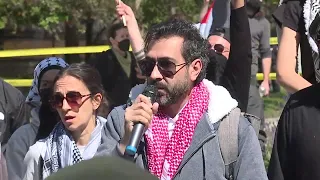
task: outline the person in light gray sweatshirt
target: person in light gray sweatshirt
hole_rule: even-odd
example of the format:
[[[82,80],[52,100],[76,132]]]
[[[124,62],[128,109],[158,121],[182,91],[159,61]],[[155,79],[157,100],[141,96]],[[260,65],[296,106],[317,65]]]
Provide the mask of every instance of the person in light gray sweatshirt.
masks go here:
[[[147,83],[133,88],[130,94],[130,100],[127,105],[116,107],[109,115],[102,134],[102,143],[97,152],[97,156],[116,156],[132,160],[140,167],[148,171],[160,179],[188,180],[207,179],[244,179],[248,180],[267,179],[266,173],[258,140],[253,128],[247,119],[240,115],[233,117],[239,119],[239,127],[227,131],[238,131],[237,142],[238,148],[236,154],[238,159],[231,165],[233,170],[227,174],[224,159],[221,154],[219,128],[224,119],[234,112],[238,105],[237,101],[231,97],[229,93],[224,87],[218,86],[205,79],[206,67],[208,63],[208,57],[209,45],[208,41],[203,39],[197,30],[191,23],[181,20],[170,20],[153,26],[146,35],[145,46],[146,58],[137,62],[144,75],[148,77]],[[128,156],[124,153],[129,141],[133,127],[136,122],[144,123],[146,130],[134,156]],[[156,87],[156,102],[152,103],[150,99],[141,94],[146,86],[152,84]],[[126,5],[122,4],[117,7],[118,15],[125,15],[127,21],[132,20],[132,13]],[[244,5],[243,0],[236,0],[237,3]],[[130,27],[132,22],[127,22]]]

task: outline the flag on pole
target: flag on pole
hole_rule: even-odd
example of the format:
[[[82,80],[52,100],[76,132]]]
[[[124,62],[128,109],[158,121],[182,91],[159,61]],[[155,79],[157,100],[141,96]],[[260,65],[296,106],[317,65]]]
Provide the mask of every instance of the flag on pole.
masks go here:
[[[214,2],[213,2],[208,9],[207,13],[205,15],[201,21],[199,27],[200,34],[201,34],[203,38],[208,38],[213,21],[213,14],[212,14],[213,12]]]

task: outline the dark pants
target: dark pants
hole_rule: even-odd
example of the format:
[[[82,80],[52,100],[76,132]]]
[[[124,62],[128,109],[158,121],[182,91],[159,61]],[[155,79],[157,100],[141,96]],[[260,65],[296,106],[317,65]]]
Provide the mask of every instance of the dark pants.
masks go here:
[[[264,130],[265,125],[264,112],[264,106],[263,99],[260,97],[259,92],[259,86],[257,82],[252,80],[249,91],[249,97],[248,102],[247,113],[254,115],[260,118],[261,120],[261,122],[259,134],[259,140],[261,148],[263,155],[265,154],[265,146],[267,138],[267,136]]]

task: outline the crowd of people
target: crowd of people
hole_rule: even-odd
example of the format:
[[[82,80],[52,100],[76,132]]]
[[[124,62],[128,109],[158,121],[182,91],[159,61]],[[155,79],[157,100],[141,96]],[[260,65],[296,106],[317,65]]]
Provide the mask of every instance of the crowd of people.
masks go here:
[[[121,2],[117,4],[116,11],[121,20],[113,23],[109,31],[109,38],[111,49],[100,53],[86,63],[67,64],[62,58],[50,57],[43,60],[35,67],[32,86],[26,98],[15,88],[1,80],[0,103],[0,180],[79,179],[159,179],[163,180],[194,179],[224,180],[243,179],[299,180],[320,178],[317,159],[319,153],[318,118],[319,113],[318,96],[319,85],[320,9],[318,0],[284,0],[279,2],[279,6],[273,16],[277,23],[279,31],[280,43],[277,61],[277,80],[291,95],[281,115],[275,136],[273,149],[269,167],[265,168],[263,158],[265,151],[266,138],[262,96],[267,96],[270,91],[269,75],[271,67],[270,24],[263,14],[261,0],[216,0],[214,17],[224,16],[223,22],[213,23],[210,32],[206,35],[199,31],[200,26],[186,20],[184,16],[174,16],[165,21],[150,27],[144,39],[131,7]],[[130,156],[126,152],[137,124],[143,124],[145,128],[137,146],[136,153]],[[154,103],[142,92],[151,85],[156,89]],[[299,45],[301,50],[302,77],[295,72]],[[264,78],[261,84],[256,81],[259,61],[262,65]],[[203,18],[209,7],[210,0],[205,0],[200,17]]]

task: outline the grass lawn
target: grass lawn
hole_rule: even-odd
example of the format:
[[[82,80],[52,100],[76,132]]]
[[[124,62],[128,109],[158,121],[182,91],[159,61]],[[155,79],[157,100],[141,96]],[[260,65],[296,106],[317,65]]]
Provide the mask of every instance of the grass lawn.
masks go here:
[[[276,129],[277,124],[277,120],[273,120],[269,119],[269,122],[267,118],[276,118],[280,116],[282,112],[282,110],[286,102],[287,92],[282,88],[281,87],[281,91],[276,93],[271,93],[268,97],[264,97],[264,112],[266,120],[266,132],[268,135],[268,142],[266,148],[266,153],[264,159],[264,161],[266,169],[268,168],[269,164],[270,156],[271,158],[273,139],[274,133]]]
[[[281,91],[276,93],[271,93],[268,97],[264,97],[264,112],[265,118],[270,118],[279,117],[281,114],[283,108],[285,104],[285,101],[287,94],[283,88],[281,88]]]

